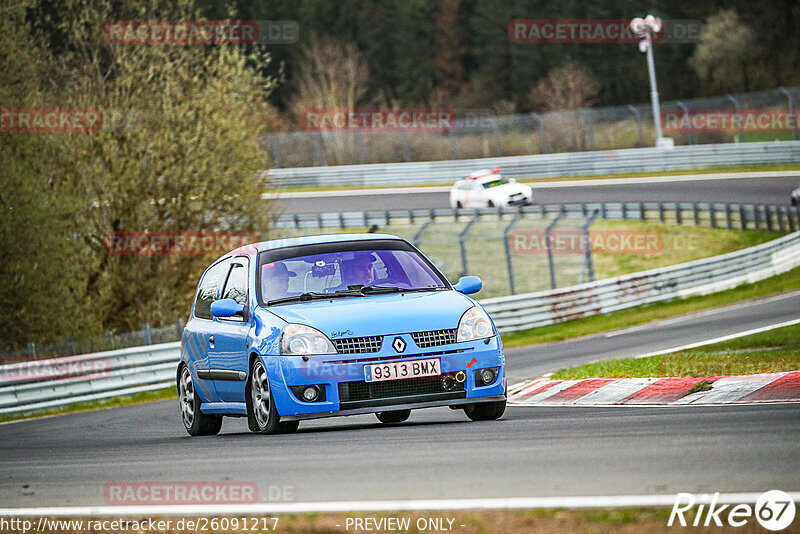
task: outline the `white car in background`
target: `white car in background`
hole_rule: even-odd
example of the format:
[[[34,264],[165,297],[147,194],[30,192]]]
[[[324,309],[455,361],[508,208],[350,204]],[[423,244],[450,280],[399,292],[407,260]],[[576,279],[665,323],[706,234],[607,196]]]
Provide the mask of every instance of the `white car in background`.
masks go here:
[[[791,203],[793,206],[798,205],[800,205],[800,187],[798,187],[798,188],[791,192]]]
[[[508,179],[503,177],[497,168],[493,170],[481,170],[470,173],[463,179],[456,182],[450,190],[450,205],[453,209],[466,208],[484,208],[503,207],[527,205],[533,202],[532,188],[525,184],[519,183],[513,178]]]

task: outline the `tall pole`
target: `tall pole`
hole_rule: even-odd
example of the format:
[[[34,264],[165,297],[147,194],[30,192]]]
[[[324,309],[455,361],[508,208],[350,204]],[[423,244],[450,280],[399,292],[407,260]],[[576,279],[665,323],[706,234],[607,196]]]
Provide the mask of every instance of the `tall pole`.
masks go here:
[[[670,138],[664,138],[662,132],[659,99],[656,80],[653,50],[653,35],[658,33],[662,30],[661,19],[648,14],[644,19],[638,17],[632,20],[630,24],[630,28],[641,40],[639,44],[640,51],[646,53],[650,87],[651,102],[655,128],[656,138],[656,147],[661,148],[671,148],[674,141]]]
[[[646,38],[647,48],[647,60],[649,76],[651,101],[654,118],[654,122],[656,131],[656,146],[660,145],[662,137],[659,97],[657,87],[654,62],[652,40],[652,30],[648,25]]]

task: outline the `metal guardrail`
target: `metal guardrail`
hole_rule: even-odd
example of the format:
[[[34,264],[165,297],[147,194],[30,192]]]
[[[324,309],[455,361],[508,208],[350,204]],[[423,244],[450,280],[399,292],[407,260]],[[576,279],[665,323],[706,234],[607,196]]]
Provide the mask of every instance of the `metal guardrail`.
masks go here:
[[[0,369],[0,415],[49,409],[79,402],[100,400],[112,397],[165,388],[176,383],[176,367],[180,354],[180,341],[154,345],[134,347],[78,356],[40,360],[33,360],[4,364]]]
[[[505,297],[486,299],[481,301],[496,323],[499,331],[506,332],[536,327],[684,296],[706,294],[761,280],[789,270],[800,265],[800,232],[795,232],[776,240],[736,252],[663,268],[616,277],[562,289]],[[0,414],[22,413],[167,387],[175,383],[175,374],[180,352],[180,343],[172,343],[130,348],[74,357],[13,363],[0,368]]]
[[[334,229],[382,227],[400,224],[422,224],[428,222],[465,222],[475,218],[485,219],[493,217],[500,219],[510,219],[517,216],[546,218],[563,214],[587,218],[597,211],[599,218],[614,220],[631,220],[665,222],[667,216],[678,224],[705,225],[712,228],[786,230],[793,231],[800,228],[800,206],[693,202],[597,202],[584,203],[539,204],[515,208],[457,209],[445,208],[375,211],[280,214],[274,219],[273,228],[285,230],[303,230]]]
[[[686,296],[707,294],[732,288],[743,283],[751,283],[782,273],[800,265],[800,231],[764,244],[727,254],[662,268],[605,279],[573,287],[514,296],[486,299],[481,302],[496,323],[498,330],[507,332],[552,324],[578,318],[616,311],[632,307]]]
[[[459,160],[288,168],[275,168],[267,171],[266,176],[273,186],[278,188],[316,186],[374,186],[452,183],[477,169],[500,167],[505,177],[532,178],[664,171],[697,169],[718,166],[794,163],[800,161],[800,141],[776,141],[739,143],[677,146],[671,149],[641,148],[504,157]]]

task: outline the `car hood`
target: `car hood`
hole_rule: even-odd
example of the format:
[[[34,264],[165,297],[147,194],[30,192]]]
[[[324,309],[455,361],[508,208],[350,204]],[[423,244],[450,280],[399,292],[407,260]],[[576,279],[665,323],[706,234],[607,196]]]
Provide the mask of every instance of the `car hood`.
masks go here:
[[[456,329],[463,313],[475,304],[471,298],[452,290],[433,292],[377,295],[329,300],[312,301],[269,307],[269,311],[290,323],[298,323],[313,327],[334,338],[386,335],[441,329]]]
[[[499,196],[506,197],[516,193],[524,193],[526,194],[530,192],[530,187],[524,184],[518,183],[510,183],[490,188],[487,192],[492,196]]]

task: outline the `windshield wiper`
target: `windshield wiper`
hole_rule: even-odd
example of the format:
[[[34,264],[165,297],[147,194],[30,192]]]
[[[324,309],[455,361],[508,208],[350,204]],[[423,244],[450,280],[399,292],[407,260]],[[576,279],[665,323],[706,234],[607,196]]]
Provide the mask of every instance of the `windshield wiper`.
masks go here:
[[[390,293],[403,292],[407,291],[406,289],[394,286],[364,286],[359,290],[363,294],[375,294]]]
[[[350,286],[349,289],[340,290],[330,293],[307,292],[300,295],[290,296],[271,300],[266,303],[268,305],[316,300],[365,296],[372,294],[406,293],[415,292],[437,291],[445,288],[434,287],[430,288],[414,288],[410,289],[393,286]]]
[[[318,299],[323,299],[332,298],[332,294],[319,293],[315,292],[307,292],[300,295],[289,296],[268,301],[267,305],[279,304],[284,303],[296,301],[306,301]]]
[[[406,292],[423,292],[438,291],[445,290],[448,288],[444,287],[422,287],[420,288],[407,289],[403,291]]]
[[[403,288],[395,286],[365,286],[360,289],[362,294],[402,293],[434,291],[444,288],[430,288],[426,287],[416,288]]]

